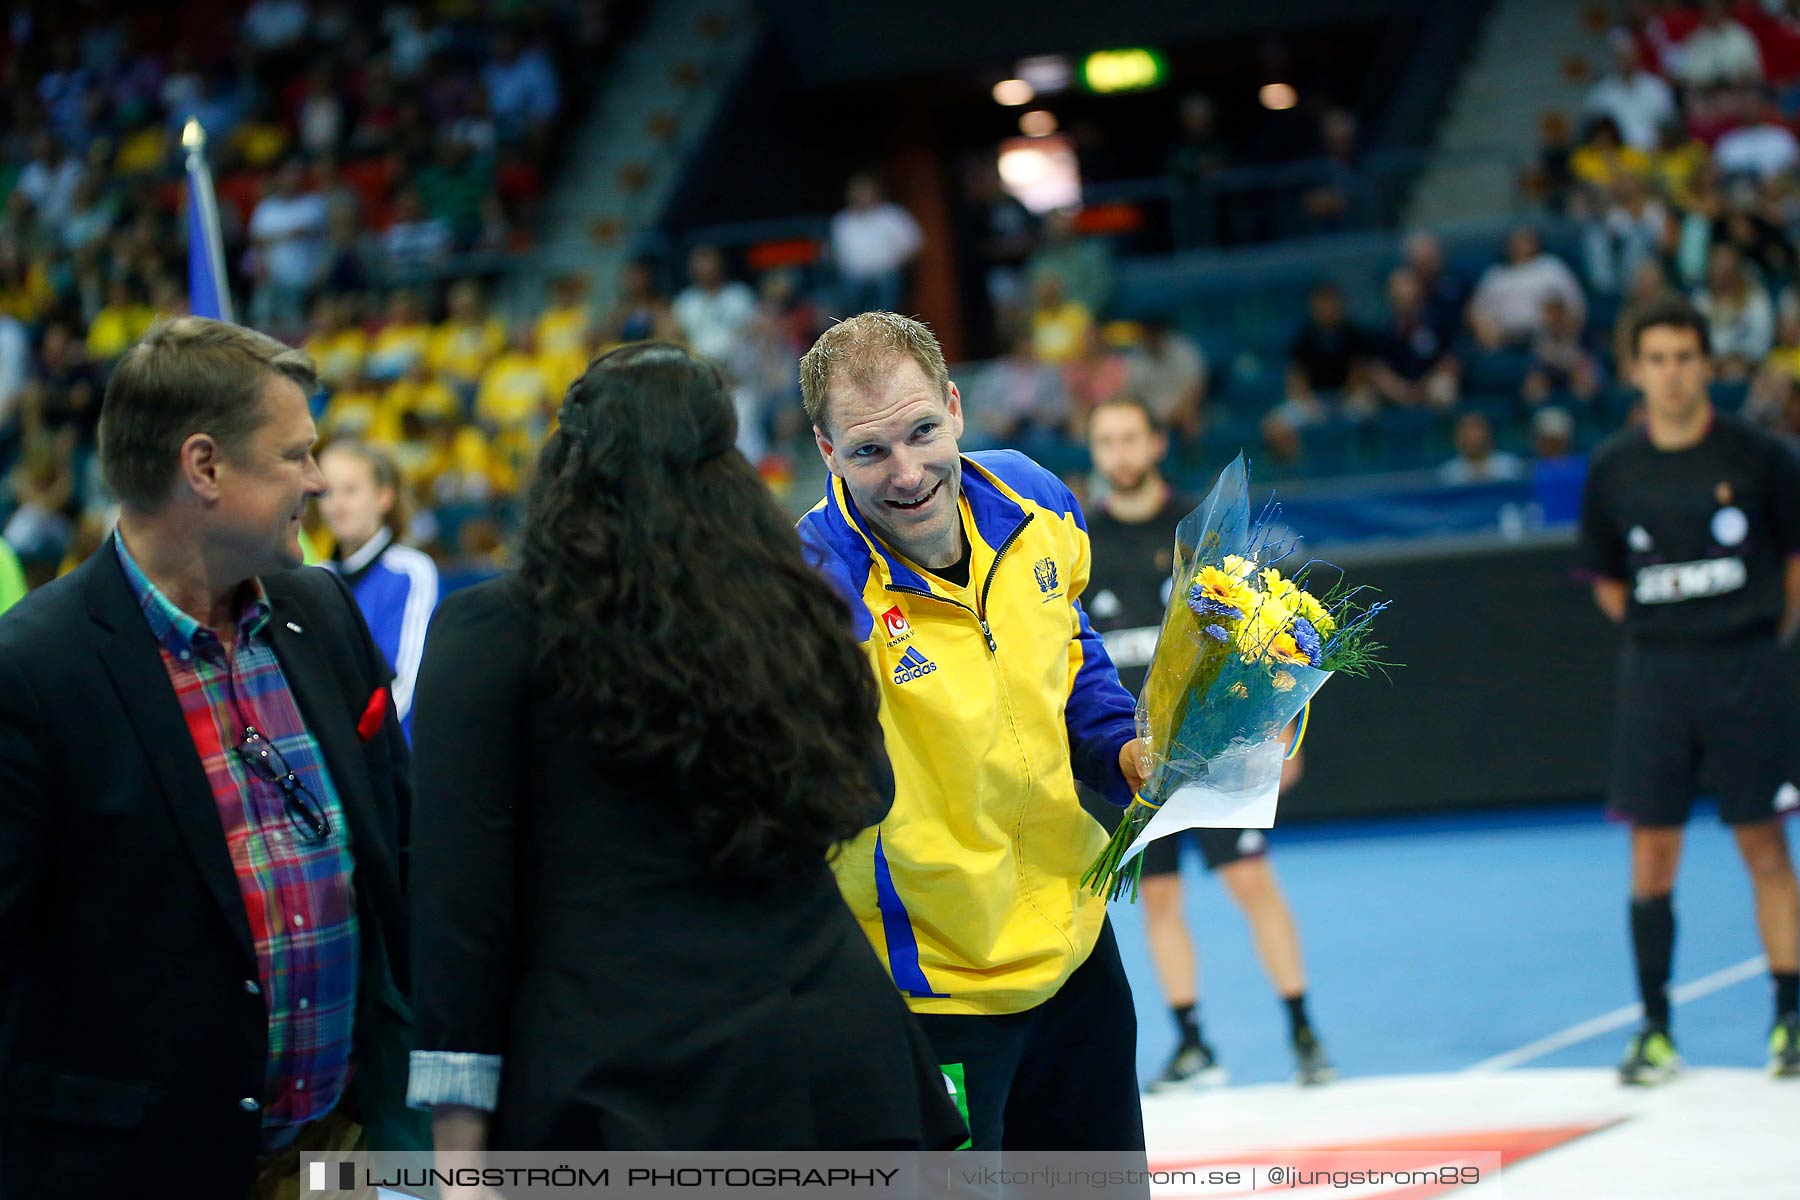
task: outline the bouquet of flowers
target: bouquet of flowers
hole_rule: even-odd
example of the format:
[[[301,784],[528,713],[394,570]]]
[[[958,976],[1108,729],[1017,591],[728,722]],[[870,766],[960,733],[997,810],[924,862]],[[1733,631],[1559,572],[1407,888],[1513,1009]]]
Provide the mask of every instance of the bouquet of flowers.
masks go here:
[[[1381,646],[1371,639],[1372,621],[1387,605],[1362,600],[1368,589],[1347,587],[1339,572],[1324,594],[1314,594],[1315,576],[1336,569],[1311,561],[1286,576],[1278,566],[1293,549],[1278,529],[1279,509],[1272,503],[1250,520],[1247,467],[1241,454],[1221,475],[1205,501],[1177,525],[1173,585],[1136,713],[1138,733],[1149,743],[1152,770],[1107,846],[1083,877],[1083,884],[1114,899],[1127,894],[1135,901],[1143,846],[1158,838],[1196,827],[1270,827],[1273,822],[1285,749],[1281,735],[1334,672],[1363,676],[1380,663]]]

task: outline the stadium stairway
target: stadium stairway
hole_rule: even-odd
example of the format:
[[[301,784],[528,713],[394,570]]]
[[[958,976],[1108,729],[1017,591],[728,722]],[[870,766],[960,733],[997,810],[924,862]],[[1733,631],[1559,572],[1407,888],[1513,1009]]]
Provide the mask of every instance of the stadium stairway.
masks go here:
[[[1583,27],[1581,6],[1566,0],[1496,0],[1479,35],[1471,60],[1452,95],[1449,112],[1437,134],[1434,160],[1414,190],[1406,222],[1412,227],[1434,227],[1467,220],[1503,218],[1520,211],[1518,172],[1537,157],[1540,115],[1555,108],[1576,122],[1587,84],[1573,82],[1565,75],[1565,62],[1583,58],[1594,71],[1604,72],[1611,58],[1604,38]]]
[[[755,46],[758,19],[750,0],[656,0],[634,38],[620,51],[587,119],[571,135],[565,158],[568,165],[546,199],[538,247],[521,261],[503,286],[501,305],[510,314],[531,313],[542,307],[550,279],[573,271],[587,275],[590,298],[613,295],[638,233],[653,226],[670,198],[689,154],[701,143]]]

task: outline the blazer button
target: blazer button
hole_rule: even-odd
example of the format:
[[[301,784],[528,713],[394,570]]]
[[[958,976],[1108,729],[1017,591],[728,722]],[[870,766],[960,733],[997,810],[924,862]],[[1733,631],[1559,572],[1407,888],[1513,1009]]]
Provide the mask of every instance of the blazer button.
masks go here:
[[[244,1111],[248,1113],[254,1113],[259,1111],[261,1107],[260,1103],[252,1097],[244,1097],[239,1102],[239,1107]]]
[[[243,986],[246,993],[253,996],[261,995],[261,990],[259,984],[253,980],[245,980]]]

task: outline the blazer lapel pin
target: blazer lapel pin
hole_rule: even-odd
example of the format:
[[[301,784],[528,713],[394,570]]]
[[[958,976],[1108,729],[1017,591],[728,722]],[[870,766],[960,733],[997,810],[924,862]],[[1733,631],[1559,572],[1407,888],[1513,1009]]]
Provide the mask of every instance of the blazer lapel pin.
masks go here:
[[[304,632],[300,625],[292,621],[286,621],[286,628],[297,634]]]

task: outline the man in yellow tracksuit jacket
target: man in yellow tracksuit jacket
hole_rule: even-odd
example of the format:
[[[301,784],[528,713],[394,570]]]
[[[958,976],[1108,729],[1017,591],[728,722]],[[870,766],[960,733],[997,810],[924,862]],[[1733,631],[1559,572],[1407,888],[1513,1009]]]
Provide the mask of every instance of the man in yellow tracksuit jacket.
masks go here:
[[[799,523],[808,558],[845,598],[881,687],[882,720],[897,785],[889,817],[843,848],[834,866],[845,898],[933,1043],[979,1149],[1141,1150],[1144,1142],[1135,1068],[1135,1014],[1103,903],[1079,881],[1107,839],[1078,803],[1076,777],[1122,806],[1142,782],[1142,745],[1134,735],[1133,706],[1078,601],[1091,562],[1085,523],[1075,498],[1055,476],[1016,451],[960,455],[961,399],[933,335],[920,322],[873,312],[844,321],[822,335],[802,364],[802,392],[822,456],[833,474],[827,497]]]

